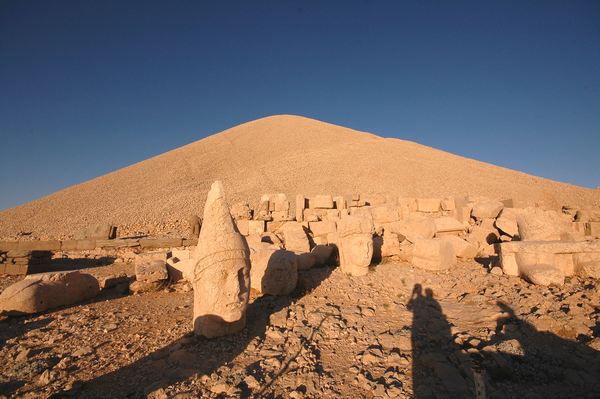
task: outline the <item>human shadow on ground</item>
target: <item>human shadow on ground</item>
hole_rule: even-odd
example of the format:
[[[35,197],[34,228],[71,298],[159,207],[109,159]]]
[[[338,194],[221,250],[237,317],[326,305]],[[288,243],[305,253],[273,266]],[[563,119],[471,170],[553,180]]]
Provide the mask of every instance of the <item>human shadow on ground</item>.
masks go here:
[[[232,335],[210,339],[196,337],[189,333],[148,355],[128,365],[85,382],[80,386],[70,391],[54,394],[53,398],[66,397],[97,398],[101,397],[122,398],[145,398],[149,392],[171,385],[197,375],[210,375],[222,366],[226,366],[245,350],[255,350],[247,346],[256,338],[263,340],[272,315],[283,310],[319,286],[332,272],[332,267],[321,267],[302,272],[297,288],[293,293],[287,296],[265,296],[255,299],[248,307],[246,317],[246,328],[240,332]],[[241,380],[237,385],[242,397],[248,397],[252,393]],[[261,391],[261,397],[270,397],[274,395],[267,389],[274,381],[270,381]],[[285,363],[280,372],[269,378],[277,378],[285,368]],[[252,369],[246,371],[252,374]]]
[[[570,397],[600,397],[600,387],[596,379],[600,372],[600,352],[576,341],[565,339],[548,332],[540,332],[531,324],[518,318],[511,307],[501,302],[497,303],[504,316],[497,321],[496,331],[488,341],[481,341],[475,346],[455,344],[451,331],[451,327],[438,301],[434,299],[432,290],[426,289],[424,295],[421,284],[415,284],[408,307],[413,313],[412,337],[413,359],[413,394],[415,398],[447,397],[452,398],[488,398],[533,397],[561,398]],[[471,349],[468,354],[464,349]]]

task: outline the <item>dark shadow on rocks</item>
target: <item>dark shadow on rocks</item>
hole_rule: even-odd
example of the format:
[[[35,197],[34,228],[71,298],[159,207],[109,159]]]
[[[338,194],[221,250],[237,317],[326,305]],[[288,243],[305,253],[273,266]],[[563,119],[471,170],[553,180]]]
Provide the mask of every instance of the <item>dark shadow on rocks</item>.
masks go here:
[[[500,301],[498,305],[506,316],[498,321],[495,335],[490,341],[481,345],[493,346],[495,350],[479,352],[479,362],[487,375],[488,397],[492,398],[511,397],[533,397],[556,398],[578,397],[585,398],[600,397],[600,385],[597,380],[600,375],[600,352],[580,342],[563,338],[550,332],[538,331],[532,324],[517,317],[512,308]]]
[[[99,258],[58,258],[52,259],[36,268],[36,273],[67,271],[71,271],[84,269],[112,265],[117,258],[113,256],[104,256]]]
[[[438,301],[434,299],[432,289],[426,289],[424,295],[421,284],[415,284],[412,296],[406,307],[413,312],[413,320],[411,333],[413,369],[413,392],[414,398],[433,398],[442,397],[457,398],[474,397],[473,392],[468,381],[469,376],[464,374],[462,364],[466,361],[454,343],[450,328],[450,324],[444,314]]]
[[[52,397],[105,398],[145,398],[149,392],[162,388],[201,374],[209,375],[221,367],[227,365],[246,350],[255,350],[247,346],[255,339],[264,340],[266,330],[269,325],[270,316],[284,309],[316,288],[331,274],[332,268],[324,267],[301,272],[296,290],[291,295],[278,297],[264,296],[256,299],[248,307],[246,317],[247,323],[245,329],[233,335],[210,339],[195,336],[190,332],[166,346],[128,365],[85,382],[80,386],[68,392],[57,393]],[[243,381],[232,384],[241,391],[237,395],[247,396],[250,392]],[[266,397],[273,396],[268,393],[261,393]]]

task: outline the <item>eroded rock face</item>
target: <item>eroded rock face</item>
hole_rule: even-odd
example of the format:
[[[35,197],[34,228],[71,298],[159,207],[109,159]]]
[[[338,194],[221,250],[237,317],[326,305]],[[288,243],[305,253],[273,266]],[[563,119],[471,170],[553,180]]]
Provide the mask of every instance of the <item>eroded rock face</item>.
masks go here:
[[[249,250],[243,237],[236,229],[228,208],[225,198],[222,183],[218,181],[212,184],[204,209],[203,224],[194,256],[195,261],[194,272],[194,331],[197,335],[201,335],[210,338],[235,333],[244,328],[250,285],[250,269]]]
[[[298,279],[298,264],[296,254],[290,251],[280,249],[278,246],[262,242],[259,247],[253,250],[250,257],[251,261],[251,288],[263,294],[274,295],[286,295],[291,293],[296,287]]]
[[[572,229],[567,216],[559,214],[558,212],[545,210],[538,208],[529,207],[522,210],[517,216],[518,231],[521,240],[526,241],[548,241],[561,240],[566,232],[570,232]]]
[[[13,314],[31,314],[41,312],[61,306],[77,303],[95,297],[100,291],[98,280],[94,276],[76,271],[70,272],[48,273],[28,276],[24,279],[6,288],[0,295],[0,313]]]
[[[347,216],[342,218],[338,225],[338,238],[337,243],[339,251],[340,263],[340,267],[343,272],[355,276],[361,276],[366,275],[373,256],[373,233],[374,227],[371,219],[354,216]]]

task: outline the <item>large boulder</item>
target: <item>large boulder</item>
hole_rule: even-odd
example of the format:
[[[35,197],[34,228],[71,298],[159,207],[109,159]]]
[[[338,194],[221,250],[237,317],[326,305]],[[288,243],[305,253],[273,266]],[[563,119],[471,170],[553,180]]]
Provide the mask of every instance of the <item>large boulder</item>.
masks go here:
[[[482,200],[475,203],[471,212],[471,216],[477,220],[488,219],[495,219],[499,214],[504,207],[503,203],[499,201],[486,200]]]
[[[508,236],[513,237],[518,236],[517,211],[513,208],[504,208],[499,215],[495,221],[495,227]]]
[[[251,288],[263,294],[274,295],[289,295],[296,287],[298,279],[298,267],[297,256],[293,252],[281,249],[275,245],[266,243],[262,243],[259,249],[252,249],[250,257],[251,265],[250,274]]]
[[[306,253],[310,251],[310,243],[308,237],[304,228],[300,223],[291,221],[284,224],[281,229],[285,247],[287,250],[292,251],[298,253]]]
[[[41,312],[61,306],[70,305],[93,298],[100,292],[99,282],[94,276],[76,271],[38,274],[28,276],[24,279],[8,287],[0,295],[0,313],[12,314],[31,314]]]
[[[523,278],[532,283],[538,285],[556,285],[561,286],[564,282],[565,274],[560,268],[555,265],[555,255],[551,253],[530,253],[522,252],[516,254],[516,260],[520,274]]]
[[[457,257],[463,259],[473,259],[477,256],[478,252],[477,246],[457,236],[453,235],[449,235],[441,238],[452,245],[454,251]]]
[[[551,241],[560,240],[565,237],[566,233],[572,232],[573,230],[569,216],[555,211],[545,210],[533,207],[529,207],[520,211],[517,216],[517,221],[520,239],[524,241]]]
[[[456,265],[456,255],[453,247],[451,243],[444,239],[419,239],[415,241],[413,246],[411,263],[415,266],[423,269],[436,271],[448,269],[455,265]]]
[[[418,239],[430,239],[434,237],[436,231],[436,227],[434,222],[431,218],[414,215],[410,215],[406,219],[391,223],[384,224],[383,229],[387,232],[391,232],[404,237],[409,241],[413,243]]]

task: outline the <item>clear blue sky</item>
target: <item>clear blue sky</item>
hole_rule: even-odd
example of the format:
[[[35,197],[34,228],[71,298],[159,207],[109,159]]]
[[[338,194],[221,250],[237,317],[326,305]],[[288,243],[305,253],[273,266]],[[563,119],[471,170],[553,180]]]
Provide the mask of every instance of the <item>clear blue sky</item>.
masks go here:
[[[600,186],[600,1],[411,1],[237,1],[54,1],[0,0],[0,209],[14,206],[147,158],[249,120],[273,114],[298,114],[382,135],[408,139],[465,156],[562,181],[590,187]]]

